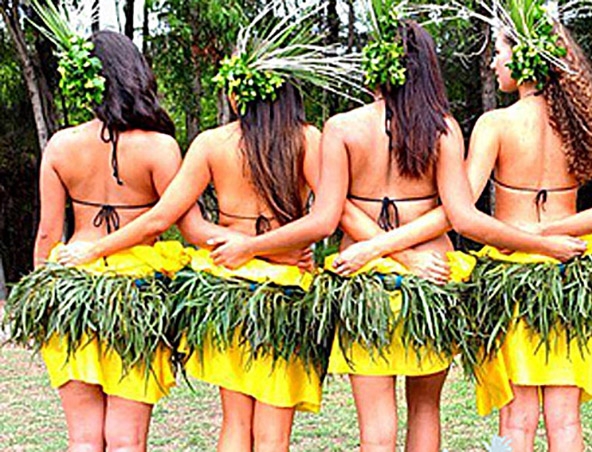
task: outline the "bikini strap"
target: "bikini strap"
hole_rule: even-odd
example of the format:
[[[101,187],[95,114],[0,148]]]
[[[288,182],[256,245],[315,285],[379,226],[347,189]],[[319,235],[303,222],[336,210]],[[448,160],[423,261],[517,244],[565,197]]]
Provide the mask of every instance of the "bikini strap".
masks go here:
[[[115,205],[99,203],[74,199],[75,198],[70,198],[72,203],[75,203],[87,206],[95,207],[99,207],[99,210],[93,219],[93,226],[98,227],[105,225],[108,233],[119,229],[120,225],[120,217],[116,209],[136,209],[152,207],[156,204],[156,201],[141,205]]]
[[[271,219],[262,214],[255,216],[246,216],[228,213],[218,209],[219,213],[227,217],[232,218],[244,220],[250,220],[255,221],[255,226],[256,234],[259,235],[268,232],[272,229],[271,226]]]
[[[386,197],[380,198],[369,198],[355,195],[350,193],[347,197],[350,199],[358,200],[368,202],[381,202],[381,209],[377,221],[377,223],[381,229],[388,231],[392,230],[400,226],[400,215],[397,203],[400,202],[408,202],[428,200],[437,198],[437,193],[425,196],[404,198],[399,199]]]
[[[119,132],[115,129],[103,122],[103,123],[100,135],[102,141],[106,143],[112,143],[111,163],[113,171],[113,177],[115,178],[118,185],[123,185],[123,182],[120,178],[119,173],[117,152],[117,148],[119,136]]]

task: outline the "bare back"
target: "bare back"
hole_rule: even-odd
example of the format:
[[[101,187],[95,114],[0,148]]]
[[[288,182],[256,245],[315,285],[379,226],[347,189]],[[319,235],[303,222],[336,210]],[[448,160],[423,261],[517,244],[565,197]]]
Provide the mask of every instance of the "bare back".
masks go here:
[[[367,201],[354,198],[364,198],[378,200],[390,199],[396,207],[400,226],[405,224],[424,214],[437,206],[437,186],[434,171],[419,179],[412,179],[401,176],[395,159],[390,163],[388,148],[388,137],[385,131],[385,108],[383,100],[368,105],[337,116],[337,120],[348,152],[350,178],[349,200],[375,220],[379,218],[382,205],[380,201]],[[443,252],[452,249],[452,245],[445,235],[415,248],[422,249],[430,249]],[[347,247],[353,240],[346,235],[342,243],[343,248]]]
[[[501,220],[516,225],[551,221],[561,219],[576,212],[577,182],[573,176],[569,174],[566,157],[563,151],[560,137],[555,133],[550,124],[545,99],[541,96],[533,96],[521,100],[509,108],[495,112],[495,125],[499,143],[498,155],[495,166],[496,194],[495,216]]]
[[[274,217],[272,212],[256,191],[244,160],[244,155],[241,151],[241,131],[239,122],[234,122],[225,126],[209,131],[207,160],[211,178],[216,192],[219,208],[219,224],[249,235],[255,235],[257,218],[263,217],[269,221],[269,227],[273,229],[279,227],[279,223]],[[305,133],[306,140],[303,172],[305,180],[301,185],[305,187],[301,194],[302,203],[305,203],[310,191],[308,181],[316,171],[320,133],[317,129],[311,126],[305,126]],[[278,180],[278,184],[290,182]]]
[[[101,212],[102,206],[111,206],[115,208],[117,226],[122,227],[144,212],[159,199],[159,195],[170,181],[178,168],[180,158],[177,145],[173,138],[160,133],[137,130],[122,132],[119,137],[117,148],[117,157],[119,174],[124,185],[119,185],[113,176],[112,155],[112,144],[104,142],[100,136],[102,124],[98,119],[60,132],[53,137],[48,150],[48,163],[59,179],[65,195],[73,200],[75,223],[74,234],[70,241],[94,241],[106,235],[108,219],[104,218],[106,211]],[[50,184],[42,184],[42,190],[54,190]],[[45,199],[51,202],[52,193],[46,193]],[[59,193],[53,193],[56,200],[60,198]]]

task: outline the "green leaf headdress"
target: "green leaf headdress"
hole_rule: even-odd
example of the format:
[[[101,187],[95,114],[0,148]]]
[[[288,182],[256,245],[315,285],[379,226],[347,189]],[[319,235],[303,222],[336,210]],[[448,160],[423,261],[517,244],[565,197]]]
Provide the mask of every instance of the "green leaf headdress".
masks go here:
[[[538,89],[543,89],[552,66],[564,71],[571,72],[570,68],[565,58],[567,51],[560,43],[555,24],[558,22],[576,17],[582,12],[589,13],[592,8],[592,2],[588,0],[570,0],[559,6],[556,1],[534,0],[476,0],[474,9],[468,7],[456,0],[451,0],[445,5],[437,5],[433,4],[410,6],[406,8],[408,14],[418,14],[427,13],[430,18],[428,22],[437,22],[460,19],[476,19],[487,23],[497,30],[501,30],[515,43],[512,60],[508,65],[512,72],[512,77],[520,84],[527,82],[535,82]]]
[[[363,48],[363,67],[365,72],[366,84],[370,87],[374,88],[381,85],[402,86],[406,80],[406,70],[404,62],[405,56],[405,50],[400,38],[399,27],[400,10],[395,5],[395,0],[366,0],[372,31],[372,41]]]
[[[357,101],[355,97],[349,95],[343,88],[363,89],[360,81],[362,73],[359,66],[360,56],[355,54],[339,54],[338,45],[320,45],[322,35],[315,29],[314,18],[325,7],[318,1],[308,2],[304,5],[290,8],[282,15],[275,16],[273,11],[280,10],[284,2],[280,0],[273,0],[267,4],[249,25],[240,30],[235,53],[222,61],[220,70],[214,79],[218,86],[234,97],[240,114],[245,114],[247,105],[254,100],[274,100],[278,89],[288,80],[296,80],[314,85],[329,91]]]
[[[91,119],[94,115],[93,107],[101,103],[105,85],[105,81],[101,74],[102,65],[99,59],[92,55],[93,45],[74,25],[82,18],[86,5],[83,1],[79,7],[71,12],[68,8],[62,5],[58,8],[50,0],[31,0],[31,6],[39,17],[42,23],[31,22],[40,32],[56,46],[59,60],[58,69],[61,76],[59,86],[70,107],[69,122],[74,125]],[[97,14],[96,10],[90,14]]]

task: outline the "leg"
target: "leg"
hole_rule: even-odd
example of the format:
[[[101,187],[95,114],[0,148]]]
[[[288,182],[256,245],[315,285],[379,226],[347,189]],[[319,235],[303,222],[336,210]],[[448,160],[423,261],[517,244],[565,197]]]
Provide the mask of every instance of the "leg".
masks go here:
[[[153,405],[114,396],[107,396],[107,410],[105,424],[105,434],[108,452],[143,452],[147,450],[147,439],[152,409]]]
[[[360,431],[360,440],[361,452],[394,452],[396,447],[397,425],[396,388],[396,377],[374,377],[350,375],[352,390],[356,406]]]
[[[223,416],[222,425],[217,450],[219,452],[251,452],[252,448],[252,430],[254,406],[254,402],[253,398],[244,394],[220,388]]]
[[[407,377],[406,382],[406,395],[408,410],[408,423],[406,445],[406,452],[438,452],[440,449],[440,399],[442,388],[448,371],[444,371],[433,375],[414,377]]]
[[[282,408],[273,406],[259,402],[255,402],[254,418],[253,425],[254,447],[254,452],[288,452],[291,432],[295,409],[293,408]]]
[[[534,450],[534,441],[539,415],[539,410],[538,387],[520,386],[512,384],[512,387],[515,397],[511,402],[500,410],[500,436],[510,438],[513,452],[529,452]]]
[[[573,386],[549,386],[543,388],[543,410],[550,452],[559,452],[564,451],[583,452],[584,446],[580,413],[580,404],[581,390]]]
[[[105,396],[100,386],[87,384],[79,381],[69,381],[58,389],[66,419],[69,439],[69,452],[104,452],[104,433],[103,429],[105,410]]]

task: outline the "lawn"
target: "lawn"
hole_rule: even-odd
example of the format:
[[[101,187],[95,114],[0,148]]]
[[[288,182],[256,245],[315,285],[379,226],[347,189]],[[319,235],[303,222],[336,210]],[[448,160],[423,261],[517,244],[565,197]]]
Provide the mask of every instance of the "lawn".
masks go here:
[[[65,423],[56,392],[50,388],[41,360],[22,349],[6,347],[0,350],[0,451],[64,451],[67,445]],[[180,383],[170,396],[155,407],[151,429],[149,450],[162,452],[183,451],[215,451],[215,447],[221,415],[217,399],[217,389],[194,381],[192,392],[185,383]],[[344,378],[336,377],[328,380],[325,386],[325,396],[322,412],[318,415],[303,413],[297,414],[292,437],[292,452],[345,451],[356,451],[358,443],[356,417],[348,381]],[[443,448],[450,452],[463,451],[485,451],[482,443],[496,434],[497,420],[495,415],[484,418],[477,416],[474,406],[474,392],[472,386],[463,379],[458,370],[453,369],[445,386],[442,404]],[[583,407],[583,421],[588,449],[592,452],[592,404]],[[402,383],[398,386],[400,419],[400,451],[404,437],[405,414]],[[544,432],[540,428],[537,437],[537,451],[544,451]]]

